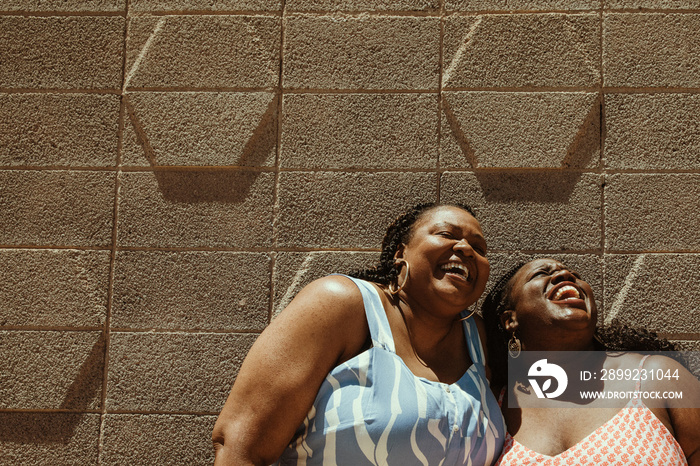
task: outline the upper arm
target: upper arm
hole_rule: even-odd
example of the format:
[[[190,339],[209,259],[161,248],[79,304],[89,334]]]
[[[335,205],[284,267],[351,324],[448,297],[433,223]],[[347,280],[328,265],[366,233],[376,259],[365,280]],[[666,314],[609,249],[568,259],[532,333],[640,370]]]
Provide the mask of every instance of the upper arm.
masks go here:
[[[672,379],[672,383],[658,382],[655,388],[661,391],[669,391],[682,393],[682,398],[672,399],[667,399],[667,409],[675,437],[687,458],[690,466],[696,466],[700,465],[700,413],[700,382],[686,368],[676,361],[670,358],[662,356],[652,356],[645,365],[645,369],[654,370],[660,369],[665,373],[670,370],[670,374],[674,374],[677,369],[679,376],[678,380]]]
[[[217,421],[213,435],[214,441],[219,444],[216,457],[234,454],[255,464],[275,461],[285,448],[312,405],[321,384],[330,370],[340,362],[357,354],[366,340],[368,332],[361,292],[354,283],[344,277],[332,276],[315,281],[303,289],[290,304],[263,332],[253,346],[244,361],[228,398]]]

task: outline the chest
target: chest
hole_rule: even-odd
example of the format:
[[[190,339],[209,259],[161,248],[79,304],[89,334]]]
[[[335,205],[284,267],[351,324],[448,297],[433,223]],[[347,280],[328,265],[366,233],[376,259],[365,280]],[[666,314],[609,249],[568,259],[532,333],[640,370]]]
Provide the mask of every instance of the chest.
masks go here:
[[[420,458],[428,459],[429,464],[457,465],[468,464],[491,464],[500,453],[505,433],[505,429],[495,398],[482,388],[487,386],[480,366],[471,367],[457,383],[449,384],[434,382],[415,376],[397,355],[382,348],[375,347],[334,368],[323,383],[308,417],[299,430],[289,455],[314,459],[308,464],[420,464]]]
[[[505,410],[504,415],[512,435],[518,442],[532,450],[550,456],[555,456],[587,440],[599,441],[603,439],[630,436],[625,433],[630,427],[628,418],[624,416],[620,408],[572,408],[568,409],[523,409],[522,413],[517,410]],[[651,413],[670,431],[670,422],[666,409],[650,409]]]

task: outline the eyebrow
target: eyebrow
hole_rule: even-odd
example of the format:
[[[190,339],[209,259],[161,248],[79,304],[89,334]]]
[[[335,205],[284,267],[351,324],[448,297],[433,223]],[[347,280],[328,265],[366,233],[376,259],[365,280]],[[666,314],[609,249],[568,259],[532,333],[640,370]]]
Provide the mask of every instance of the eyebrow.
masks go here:
[[[549,273],[553,273],[555,271],[566,270],[573,275],[580,279],[581,275],[576,271],[565,265],[560,263],[554,264],[544,264],[536,268],[527,274],[527,280],[530,280],[534,274],[540,271],[545,271]]]
[[[463,230],[459,226],[450,222],[442,221],[433,225],[433,228],[448,227],[456,229]],[[474,233],[469,236],[475,237],[484,241],[485,241],[485,239],[483,235],[478,233]]]

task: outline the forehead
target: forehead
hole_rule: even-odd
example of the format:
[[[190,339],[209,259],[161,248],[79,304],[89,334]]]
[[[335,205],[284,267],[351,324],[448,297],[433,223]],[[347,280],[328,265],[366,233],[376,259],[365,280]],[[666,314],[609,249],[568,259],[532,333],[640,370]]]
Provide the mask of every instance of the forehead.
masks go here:
[[[545,258],[543,259],[537,259],[527,263],[513,276],[512,283],[514,284],[521,279],[526,276],[530,272],[542,268],[566,268],[566,266],[560,262],[556,260],[549,258]]]
[[[444,223],[467,229],[473,229],[481,234],[482,232],[479,222],[468,212],[456,206],[438,206],[423,213],[416,222],[415,228],[434,225],[440,223]]]

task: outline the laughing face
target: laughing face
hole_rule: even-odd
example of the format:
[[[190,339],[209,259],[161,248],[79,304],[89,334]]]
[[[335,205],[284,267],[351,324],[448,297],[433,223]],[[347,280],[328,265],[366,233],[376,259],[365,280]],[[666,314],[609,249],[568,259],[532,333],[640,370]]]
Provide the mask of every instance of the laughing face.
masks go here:
[[[479,298],[483,292],[488,279],[490,267],[486,255],[486,243],[479,223],[469,212],[453,206],[439,206],[424,213],[414,225],[408,242],[397,252],[397,258],[404,258],[410,265],[410,274],[406,289],[415,299],[436,301],[429,305],[444,304],[451,308],[465,309]]]
[[[506,325],[506,330],[510,332],[515,330],[523,342],[530,343],[528,347],[556,336],[556,330],[567,330],[579,332],[594,332],[596,323],[597,311],[592,289],[579,275],[561,263],[552,259],[538,259],[523,266],[513,277],[509,299],[510,303],[508,317],[511,328]]]

